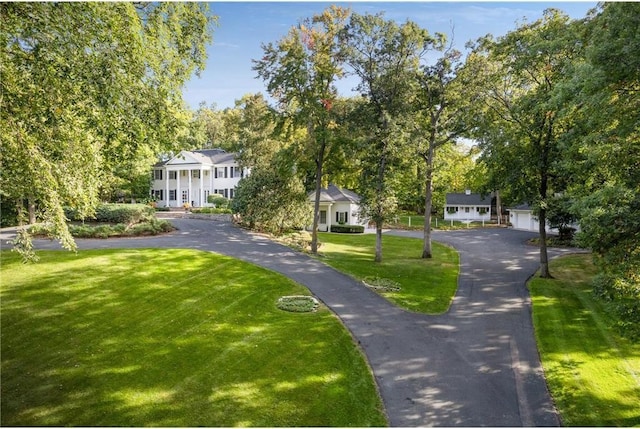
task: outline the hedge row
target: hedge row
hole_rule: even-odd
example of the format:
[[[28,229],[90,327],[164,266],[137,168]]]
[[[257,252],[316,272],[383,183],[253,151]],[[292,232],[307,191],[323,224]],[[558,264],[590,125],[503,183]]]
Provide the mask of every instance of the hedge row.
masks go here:
[[[360,225],[332,225],[330,231],[336,233],[364,233],[364,226]]]
[[[99,222],[116,224],[121,223],[131,225],[147,221],[154,218],[155,210],[150,206],[143,204],[100,204],[96,209],[95,216],[89,219],[81,219],[76,211],[71,209],[65,209],[65,213],[68,219],[72,221],[91,220]]]
[[[127,237],[156,235],[161,233],[173,231],[175,228],[167,220],[158,220],[154,218],[148,221],[131,226],[121,223],[113,225],[107,224],[94,226],[90,225],[69,225],[69,230],[72,236],[78,238],[98,238],[121,237]],[[30,233],[36,235],[51,236],[50,228],[45,225],[41,224],[30,227]]]

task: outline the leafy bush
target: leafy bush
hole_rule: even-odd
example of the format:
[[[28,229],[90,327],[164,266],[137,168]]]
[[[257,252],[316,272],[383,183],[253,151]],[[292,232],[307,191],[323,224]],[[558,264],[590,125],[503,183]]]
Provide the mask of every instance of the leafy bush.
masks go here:
[[[131,225],[146,221],[154,217],[155,210],[150,206],[142,204],[100,204],[96,210],[95,220],[99,222],[112,223],[125,223]]]
[[[331,228],[331,232],[338,233],[364,233],[364,226],[360,225],[332,225]]]
[[[158,220],[152,217],[148,222],[140,223],[130,227],[122,223],[114,225],[103,224],[95,226],[89,225],[69,225],[69,230],[72,236],[78,238],[104,238],[149,235],[155,235],[166,232],[171,232],[174,228],[171,223],[165,220]],[[34,235],[47,236],[51,236],[51,227],[47,225],[41,224],[31,226],[29,232]]]
[[[216,208],[228,208],[230,204],[230,200],[219,194],[212,194],[207,197],[207,202],[211,204],[214,204]]]
[[[318,308],[319,304],[315,298],[311,296],[297,295],[292,296],[284,296],[278,299],[277,303],[277,307],[283,311],[296,312],[314,312]]]
[[[292,176],[292,168],[257,168],[253,170],[251,175],[243,178],[239,183],[232,204],[233,212],[239,214],[242,223],[250,228],[280,236],[287,231],[301,229],[312,222],[312,207],[308,200],[304,185],[299,178]]]
[[[193,208],[192,213],[201,214],[231,214],[232,212],[231,208],[221,207],[212,208],[210,207],[206,207],[204,208],[194,209]]]

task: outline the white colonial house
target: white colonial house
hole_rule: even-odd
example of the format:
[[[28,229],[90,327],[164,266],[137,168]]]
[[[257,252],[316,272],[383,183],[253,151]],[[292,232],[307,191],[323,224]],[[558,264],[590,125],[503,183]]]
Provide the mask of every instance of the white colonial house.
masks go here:
[[[182,207],[187,203],[192,207],[201,207],[208,206],[207,199],[210,194],[219,194],[233,200],[235,189],[240,179],[249,174],[250,170],[239,166],[235,158],[235,153],[228,153],[221,149],[204,149],[192,151],[182,151],[168,160],[159,162],[153,166],[151,193],[159,207]]]
[[[491,197],[475,193],[471,193],[468,189],[465,193],[446,193],[446,202],[444,210],[444,220],[473,221],[491,221]]]
[[[318,230],[326,232],[330,231],[331,225],[360,225],[367,226],[367,220],[360,218],[359,210],[360,208],[360,196],[349,190],[343,189],[331,184],[326,188],[321,189],[320,200],[320,216]],[[314,205],[315,199],[315,190],[308,194],[309,201]]]

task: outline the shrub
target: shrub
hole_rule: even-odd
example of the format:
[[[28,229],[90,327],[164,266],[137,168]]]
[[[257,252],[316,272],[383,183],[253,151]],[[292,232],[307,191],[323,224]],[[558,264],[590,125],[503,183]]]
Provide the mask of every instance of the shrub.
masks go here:
[[[150,206],[142,204],[100,204],[96,210],[95,220],[99,222],[112,223],[124,223],[130,225],[139,223],[153,218],[155,210]]]
[[[211,204],[214,204],[216,208],[225,208],[229,207],[230,203],[230,200],[219,194],[212,194],[207,197],[207,202]]]
[[[201,214],[232,214],[232,210],[228,208],[216,208],[206,207],[204,208],[194,209],[193,208],[192,213]]]
[[[278,299],[277,306],[280,309],[284,311],[295,312],[312,312],[316,311],[319,305],[318,301],[314,297],[310,296],[298,295],[291,296],[284,296]]]
[[[338,233],[364,233],[364,226],[360,225],[332,225],[331,228],[331,232]]]

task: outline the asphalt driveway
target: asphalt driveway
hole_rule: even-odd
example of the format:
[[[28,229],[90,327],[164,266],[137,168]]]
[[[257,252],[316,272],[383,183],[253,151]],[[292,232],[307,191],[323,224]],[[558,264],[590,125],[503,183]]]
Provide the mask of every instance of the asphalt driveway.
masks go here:
[[[80,249],[99,248],[145,248],[152,247],[187,248],[214,251],[248,261],[281,273],[306,286],[336,314],[350,331],[366,355],[375,377],[392,426],[558,426],[560,422],[547,389],[536,346],[531,319],[531,306],[525,282],[537,269],[538,249],[524,243],[536,234],[506,229],[474,229],[446,232],[434,231],[433,240],[454,246],[460,253],[461,267],[458,290],[449,312],[438,317],[407,312],[397,308],[358,282],[312,258],[226,223],[191,219],[173,219],[173,223],[179,228],[178,232],[159,237],[100,240],[76,240]],[[36,240],[36,248],[60,248],[55,242]],[[399,235],[416,236],[410,232],[392,232]],[[551,250],[550,257],[559,254],[561,250]],[[3,234],[3,248],[8,236]]]

